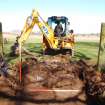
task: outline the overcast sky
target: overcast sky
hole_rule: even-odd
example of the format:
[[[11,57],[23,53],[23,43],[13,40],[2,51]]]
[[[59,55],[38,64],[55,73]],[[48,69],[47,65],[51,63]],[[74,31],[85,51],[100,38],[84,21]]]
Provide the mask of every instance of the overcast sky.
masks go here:
[[[74,29],[74,32],[77,33],[99,33],[100,31],[100,26],[101,22],[105,22],[105,0],[0,0],[0,20],[3,24],[3,31],[5,32],[15,30],[22,30],[24,23],[26,19],[26,17],[30,15],[32,11],[32,9],[37,9],[42,17],[43,19],[47,20],[47,17],[55,15],[60,16],[67,16],[69,19],[71,25],[70,28]]]

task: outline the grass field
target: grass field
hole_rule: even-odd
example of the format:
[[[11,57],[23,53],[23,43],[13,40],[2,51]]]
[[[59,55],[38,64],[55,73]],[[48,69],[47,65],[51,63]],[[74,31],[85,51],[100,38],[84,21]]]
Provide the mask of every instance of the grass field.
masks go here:
[[[73,59],[73,60],[86,59],[90,59],[94,62],[96,63],[97,59],[98,51],[98,45],[99,47],[98,42],[99,41],[94,42],[93,40],[93,42],[89,41],[88,43],[88,41],[84,42],[78,41],[80,42],[76,42],[75,47],[75,53]],[[34,37],[30,37],[26,43],[25,43],[24,47],[30,51],[34,53],[35,53],[36,56],[41,55],[42,49],[42,45],[40,39],[41,41],[41,38],[36,36],[37,37],[32,38]],[[14,63],[18,61],[19,57],[9,57],[10,49],[14,42],[15,42],[15,38],[9,38],[8,42],[9,43],[5,44],[4,45],[5,58],[8,62],[9,63]],[[103,55],[102,53],[101,59],[101,63],[104,64],[105,62],[105,52]]]

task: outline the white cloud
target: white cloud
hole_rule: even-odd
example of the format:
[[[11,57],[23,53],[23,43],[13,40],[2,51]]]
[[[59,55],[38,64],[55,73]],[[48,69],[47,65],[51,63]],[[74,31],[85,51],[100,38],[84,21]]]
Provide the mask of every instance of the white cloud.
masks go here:
[[[78,15],[72,14],[71,16],[69,15],[67,16],[66,14],[67,18],[68,16],[71,24],[69,25],[71,25],[70,28],[74,29],[74,32],[77,33],[95,33],[100,32],[100,26],[101,22],[105,22],[105,17],[100,16],[96,16],[92,15],[94,16]],[[4,31],[7,32],[5,31],[18,30],[22,30],[23,27],[26,19],[28,15],[32,14],[30,13],[23,13],[19,12],[21,13],[1,13],[0,16],[0,20],[3,24],[3,31]],[[42,18],[46,20],[47,20],[48,14],[45,16],[44,13],[41,13]],[[57,14],[57,12],[55,15],[61,16],[63,14],[61,13]],[[52,16],[54,13],[51,15]]]
[[[101,22],[105,22],[105,18],[101,16],[87,16],[81,15],[83,16],[72,16],[71,19],[71,26],[75,31],[77,33],[97,33],[98,32],[99,34],[101,26]]]
[[[25,20],[27,16],[26,14],[22,15],[24,14],[10,13],[8,13],[4,14],[6,13],[1,13],[0,16],[0,22],[2,22],[3,30],[4,32],[20,29],[18,30],[22,29],[22,28],[24,25]]]

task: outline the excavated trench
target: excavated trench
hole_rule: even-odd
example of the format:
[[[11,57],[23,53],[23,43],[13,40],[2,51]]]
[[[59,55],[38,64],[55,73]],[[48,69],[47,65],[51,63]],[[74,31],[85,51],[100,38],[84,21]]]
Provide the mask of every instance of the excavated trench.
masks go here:
[[[11,67],[10,73],[11,74],[6,77],[2,76],[0,78],[0,96],[2,100],[0,100],[0,105],[9,105],[5,103],[7,102],[12,105],[100,105],[98,104],[103,105],[105,104],[105,73],[101,73],[97,71],[96,72],[95,66],[94,66],[86,61],[82,60],[78,61],[69,61],[68,57],[61,56],[59,57],[53,57],[49,59],[41,61],[41,62],[34,58],[26,58],[26,59],[22,64],[22,81],[23,82],[19,83],[19,64],[17,64]],[[5,100],[7,101],[2,101]]]

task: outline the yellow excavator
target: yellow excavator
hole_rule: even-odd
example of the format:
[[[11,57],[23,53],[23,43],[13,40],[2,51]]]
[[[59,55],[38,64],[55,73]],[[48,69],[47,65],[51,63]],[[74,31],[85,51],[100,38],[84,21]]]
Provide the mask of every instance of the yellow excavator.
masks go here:
[[[25,25],[22,31],[20,36],[17,39],[17,41],[13,47],[12,45],[12,49],[16,49],[12,51],[14,51],[14,54],[17,54],[18,49],[19,51],[19,45],[21,49],[21,47],[28,38],[31,33],[34,26],[37,25],[41,31],[42,32],[43,40],[43,50],[45,53],[46,54],[62,53],[63,54],[70,53],[70,55],[73,55],[74,47],[74,39],[73,35],[71,35],[68,29],[68,27],[70,23],[68,22],[68,18],[64,16],[59,17],[55,16],[49,17],[47,22],[44,21],[38,12],[39,11],[33,10],[31,16],[27,17]],[[58,24],[58,28],[57,26]]]

